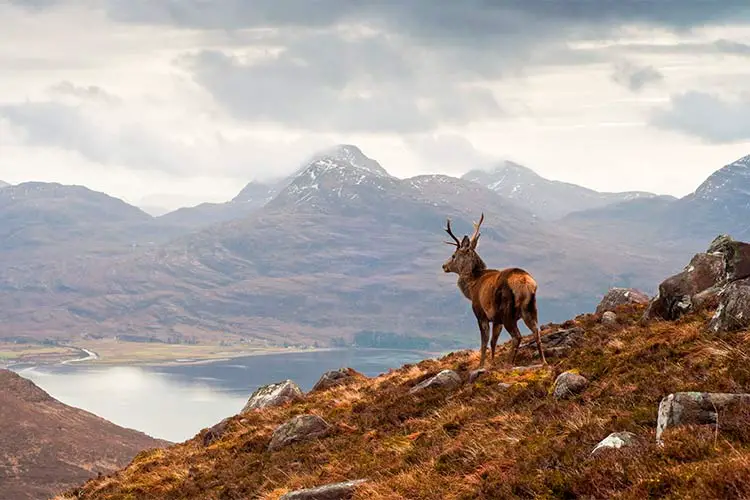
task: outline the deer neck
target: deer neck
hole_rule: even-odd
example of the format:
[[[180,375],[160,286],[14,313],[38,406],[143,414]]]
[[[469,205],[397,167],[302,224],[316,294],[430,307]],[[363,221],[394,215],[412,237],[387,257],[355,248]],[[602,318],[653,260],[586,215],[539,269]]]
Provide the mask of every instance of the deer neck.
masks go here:
[[[475,268],[472,273],[463,274],[459,275],[457,283],[458,287],[462,293],[467,299],[472,300],[479,279],[484,272],[484,268]]]

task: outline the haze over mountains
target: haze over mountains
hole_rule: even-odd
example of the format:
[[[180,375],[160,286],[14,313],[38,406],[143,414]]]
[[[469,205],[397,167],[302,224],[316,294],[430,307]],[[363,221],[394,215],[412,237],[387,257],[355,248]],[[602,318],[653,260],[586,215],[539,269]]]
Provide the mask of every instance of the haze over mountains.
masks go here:
[[[470,172],[461,178],[433,174],[399,180],[353,145],[342,145],[317,154],[290,176],[268,184],[251,182],[230,202],[184,208],[157,218],[114,198],[79,187],[29,183],[0,191],[0,226],[4,232],[0,252],[0,336],[71,338],[80,334],[112,336],[127,334],[163,340],[195,336],[205,341],[245,338],[260,345],[347,343],[356,332],[389,333],[426,339],[443,346],[473,345],[476,335],[470,308],[456,288],[454,275],[444,275],[439,267],[451,252],[443,243],[445,218],[451,216],[456,232],[468,233],[481,211],[486,217],[478,251],[491,267],[519,266],[527,269],[538,279],[541,321],[563,320],[593,307],[610,286],[635,286],[651,292],[665,274],[679,269],[689,255],[702,248],[718,233],[728,232],[738,239],[746,235],[750,203],[750,162],[747,157],[718,170],[694,194],[680,199],[643,193],[601,193],[567,183],[546,180],[527,168],[508,163],[491,172]]]

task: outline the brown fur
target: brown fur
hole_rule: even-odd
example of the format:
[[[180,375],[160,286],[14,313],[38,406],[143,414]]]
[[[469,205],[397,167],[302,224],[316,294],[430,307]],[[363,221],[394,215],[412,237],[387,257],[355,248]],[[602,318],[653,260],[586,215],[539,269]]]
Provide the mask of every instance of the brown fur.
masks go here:
[[[510,355],[510,364],[514,363],[522,337],[517,325],[518,320],[522,319],[535,336],[543,364],[547,364],[542,348],[538,323],[538,315],[536,301],[537,283],[529,273],[519,268],[489,269],[476,251],[479,235],[479,228],[484,218],[483,214],[471,238],[464,236],[461,242],[451,232],[449,220],[446,230],[455,242],[456,249],[450,259],[443,264],[443,270],[447,273],[452,272],[458,274],[458,287],[466,298],[471,301],[473,311],[478,323],[481,337],[481,350],[480,367],[484,366],[488,340],[491,346],[491,358],[493,363],[498,338],[504,326],[512,337],[512,349]],[[492,323],[492,337],[490,341],[490,323]]]

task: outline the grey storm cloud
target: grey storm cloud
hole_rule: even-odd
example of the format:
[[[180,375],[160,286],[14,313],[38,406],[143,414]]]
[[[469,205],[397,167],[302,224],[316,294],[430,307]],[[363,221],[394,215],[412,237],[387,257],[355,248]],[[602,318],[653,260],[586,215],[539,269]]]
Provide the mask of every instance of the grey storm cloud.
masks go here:
[[[288,41],[281,54],[250,62],[219,51],[204,51],[181,60],[194,74],[194,79],[236,118],[261,121],[273,121],[295,128],[313,128],[320,131],[343,130],[358,132],[394,131],[404,133],[420,132],[431,129],[437,124],[462,124],[479,119],[490,119],[502,116],[503,111],[490,90],[465,82],[480,78],[466,70],[451,71],[442,59],[425,54],[380,35],[340,43],[337,36],[330,34],[315,34]]]
[[[651,117],[651,124],[659,128],[681,132],[704,140],[713,143],[725,143],[740,142],[750,140],[750,93],[746,93],[735,100],[724,99],[719,96],[703,92],[691,91],[681,94],[672,96],[670,104],[667,108],[659,110]]]
[[[634,92],[638,92],[648,85],[660,82],[664,79],[664,75],[655,68],[651,66],[638,66],[626,61],[621,61],[615,65],[615,69],[611,79],[619,84],[624,86]]]

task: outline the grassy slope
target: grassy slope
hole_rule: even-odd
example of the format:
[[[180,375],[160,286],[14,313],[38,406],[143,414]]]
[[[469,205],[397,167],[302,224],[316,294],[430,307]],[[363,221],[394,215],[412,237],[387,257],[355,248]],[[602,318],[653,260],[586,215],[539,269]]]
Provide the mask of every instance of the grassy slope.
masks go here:
[[[143,452],[122,472],[86,483],[77,492],[83,499],[190,498],[277,498],[286,491],[349,479],[368,478],[372,481],[360,489],[356,498],[727,498],[750,496],[750,417],[745,414],[733,419],[720,415],[720,433],[709,426],[666,431],[664,448],[653,445],[659,400],[674,391],[750,392],[750,360],[743,350],[750,332],[718,338],[705,333],[706,317],[694,316],[675,323],[637,324],[642,308],[621,311],[621,326],[600,325],[597,315],[579,316],[574,322],[586,329],[586,343],[562,359],[554,360],[551,371],[513,372],[499,367],[473,384],[465,384],[455,393],[436,391],[417,397],[407,394],[410,387],[443,368],[455,368],[464,379],[479,360],[476,352],[458,352],[439,360],[429,360],[308,397],[305,402],[232,418],[228,434],[208,447],[202,446],[202,435],[166,450]],[[319,441],[297,444],[273,453],[265,451],[274,427],[300,413],[316,413],[335,426],[335,433]],[[556,374],[574,368],[592,381],[583,395],[559,402],[549,395]],[[593,459],[589,455],[594,446],[611,432],[628,430],[644,439],[639,448],[607,451]],[[505,392],[497,385],[501,381],[515,384]],[[527,351],[520,364],[532,362]]]

